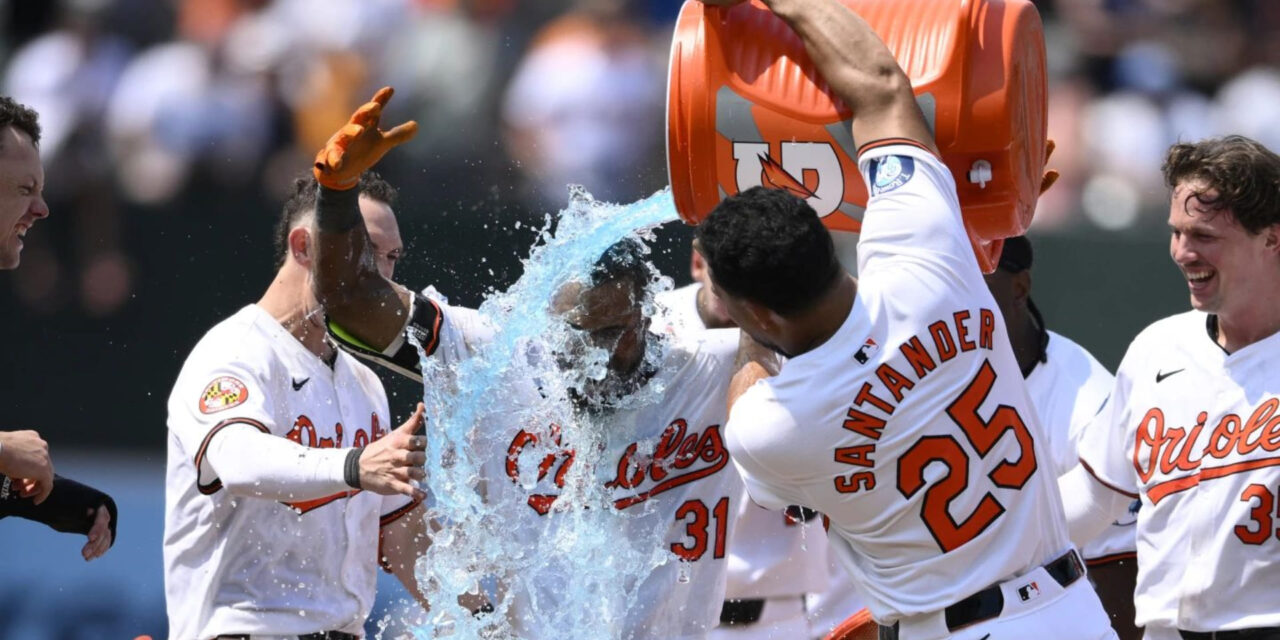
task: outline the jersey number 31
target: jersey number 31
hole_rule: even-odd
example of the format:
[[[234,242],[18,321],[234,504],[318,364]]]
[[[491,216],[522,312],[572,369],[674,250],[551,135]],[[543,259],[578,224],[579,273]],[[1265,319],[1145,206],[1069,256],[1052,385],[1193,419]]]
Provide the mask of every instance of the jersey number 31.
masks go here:
[[[970,456],[952,435],[922,437],[898,461],[897,486],[902,495],[908,499],[925,490],[920,513],[924,523],[944,553],[964,545],[983,531],[1005,512],[1005,507],[987,490],[972,513],[959,522],[950,513],[950,504],[968,488]],[[967,387],[945,411],[960,428],[979,457],[984,459],[1006,433],[1012,432],[1020,451],[1017,461],[1001,460],[987,476],[997,487],[1017,490],[1022,488],[1037,469],[1032,435],[1014,407],[1001,404],[987,421],[977,412],[988,396],[997,377],[988,359]],[[926,489],[925,469],[936,461],[946,466],[947,473]]]

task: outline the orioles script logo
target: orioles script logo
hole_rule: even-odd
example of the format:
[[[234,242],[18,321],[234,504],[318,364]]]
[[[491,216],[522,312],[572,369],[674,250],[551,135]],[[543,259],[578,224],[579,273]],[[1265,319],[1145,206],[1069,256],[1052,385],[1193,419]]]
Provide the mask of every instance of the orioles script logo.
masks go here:
[[[319,437],[313,421],[303,413],[297,417],[291,430],[286,434],[286,438],[305,447],[326,449],[342,447],[344,429],[341,422],[336,423],[334,428],[335,438]],[[360,490],[350,490],[307,501],[284,503],[298,513],[303,514],[340,499],[357,494]],[[377,413],[371,413],[370,431],[359,428],[355,430],[351,446],[361,447],[379,439],[387,433],[381,427]]]
[[[663,431],[651,454],[639,454],[639,443],[631,443],[616,462],[614,478],[605,483],[605,487],[627,494],[614,499],[614,508],[625,509],[671,489],[715,474],[727,465],[729,456],[718,425],[710,425],[704,432],[691,431],[685,419],[676,419]],[[550,436],[556,449],[537,462],[537,478],[539,482],[550,476],[556,488],[563,488],[565,476],[574,461],[574,451],[562,447],[559,427],[552,424]],[[526,449],[538,445],[538,436],[521,429],[510,443],[506,463],[506,472],[513,482],[519,483],[521,455]],[[559,495],[549,493],[533,493],[526,502],[541,515],[547,514]]]
[[[1153,504],[1172,494],[1186,490],[1204,481],[1260,468],[1280,465],[1280,455],[1261,457],[1229,464],[1213,464],[1223,462],[1231,455],[1247,456],[1259,450],[1270,453],[1280,452],[1280,416],[1276,415],[1280,399],[1271,398],[1264,401],[1245,419],[1236,414],[1226,414],[1208,433],[1208,437],[1202,441],[1201,435],[1206,429],[1208,414],[1204,411],[1199,412],[1195,424],[1189,429],[1165,426],[1165,416],[1160,408],[1151,408],[1138,424],[1133,462],[1143,484],[1148,483],[1158,473],[1163,477],[1170,477],[1181,472],[1185,474],[1155,483],[1148,488],[1147,493]]]

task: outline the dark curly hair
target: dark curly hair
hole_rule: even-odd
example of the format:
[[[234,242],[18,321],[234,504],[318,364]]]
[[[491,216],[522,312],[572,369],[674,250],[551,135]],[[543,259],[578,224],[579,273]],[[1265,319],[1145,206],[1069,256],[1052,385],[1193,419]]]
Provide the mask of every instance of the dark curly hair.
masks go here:
[[[1280,222],[1280,156],[1253,140],[1239,135],[1212,138],[1193,143],[1178,143],[1169,148],[1162,169],[1166,185],[1171,189],[1191,180],[1201,185],[1191,196],[1213,212],[1229,211],[1236,221],[1250,234],[1257,234],[1266,227]]]
[[[288,249],[288,235],[299,219],[315,210],[319,185],[313,175],[309,173],[295,178],[290,195],[275,226],[273,240],[273,249],[274,265],[277,270],[284,265]],[[373,171],[367,171],[362,174],[357,187],[361,195],[385,204],[390,207],[394,207],[398,198],[398,190]]]
[[[701,252],[708,263],[714,282],[729,295],[754,301],[783,316],[792,316],[810,309],[837,283],[841,270],[830,235],[813,208],[805,201],[784,191],[754,187],[722,201],[698,227],[696,233]]]
[[[41,130],[38,120],[39,116],[36,111],[27,106],[17,102],[6,96],[0,96],[0,129],[11,126],[27,134],[31,139],[34,146],[38,146],[40,140]]]

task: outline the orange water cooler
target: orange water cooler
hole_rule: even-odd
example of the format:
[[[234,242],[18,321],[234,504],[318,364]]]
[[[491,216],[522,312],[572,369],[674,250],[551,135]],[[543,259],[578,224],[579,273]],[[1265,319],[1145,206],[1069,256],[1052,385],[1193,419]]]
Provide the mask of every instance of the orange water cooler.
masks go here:
[[[669,175],[677,209],[684,220],[696,224],[724,197],[757,185],[786,189],[809,201],[837,236],[856,237],[868,196],[854,158],[859,141],[852,140],[849,109],[830,94],[794,32],[757,0],[727,8],[712,7],[693,0],[686,2],[677,21],[668,80],[667,145]],[[995,268],[1004,238],[1023,233],[1030,223],[1044,170],[1046,135],[1046,86],[1043,32],[1038,13],[1028,0],[841,0],[864,18],[888,45],[911,80],[921,108],[934,130],[937,146],[955,177],[966,224],[980,264],[986,272]]]

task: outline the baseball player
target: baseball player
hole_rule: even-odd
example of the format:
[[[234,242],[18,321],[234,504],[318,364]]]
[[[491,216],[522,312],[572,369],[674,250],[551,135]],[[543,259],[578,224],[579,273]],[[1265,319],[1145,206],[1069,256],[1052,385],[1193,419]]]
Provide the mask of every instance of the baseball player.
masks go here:
[[[1082,465],[1062,479],[1073,539],[1087,539],[1138,498],[1136,622],[1151,640],[1280,639],[1280,529],[1277,514],[1280,486],[1280,417],[1280,371],[1275,363],[1280,336],[1280,157],[1251,139],[1233,136],[1171,146],[1162,170],[1172,194],[1169,218],[1171,256],[1188,285],[1192,310],[1157,321],[1135,337],[1117,371],[1115,384],[1106,407],[1084,430],[1079,449]]]
[[[606,376],[572,390],[576,413],[602,414],[618,434],[631,434],[630,446],[610,447],[619,457],[602,461],[600,468],[618,470],[606,482],[614,507],[627,515],[614,533],[632,544],[653,544],[673,554],[640,581],[633,607],[617,614],[622,620],[600,620],[601,627],[621,627],[622,638],[701,638],[718,622],[724,590],[732,516],[738,512],[745,491],[723,445],[724,403],[734,365],[737,337],[731,332],[710,332],[686,341],[673,339],[654,349],[644,305],[655,277],[635,241],[623,240],[606,252],[586,277],[569,283],[555,294],[550,306],[586,344],[609,352]],[[383,132],[378,129],[381,111],[392,90],[383,88],[317,156],[319,253],[313,271],[316,293],[325,308],[333,335],[348,349],[421,382],[420,354],[407,337],[412,335],[430,357],[449,367],[473,356],[492,336],[492,330],[478,313],[412,293],[382,277],[371,265],[366,230],[355,210],[353,196],[337,188],[352,181],[413,130],[413,122]],[[519,512],[510,514],[512,536],[528,530],[553,531],[559,514],[553,509],[574,451],[550,451],[540,440],[555,436],[548,424],[494,423],[480,428],[507,430],[498,440],[504,448],[487,456],[484,472],[488,498],[496,504],[520,504]],[[557,573],[554,582],[515,575],[505,587],[513,592],[514,627],[522,637],[531,637],[543,627],[529,601],[536,599],[544,611],[583,605],[564,601],[566,576]],[[537,402],[538,391],[528,389],[530,381],[515,380],[505,385],[500,396],[517,411],[520,404]],[[654,392],[653,401],[630,407],[626,398]],[[562,357],[567,368],[581,365],[572,349]],[[636,457],[637,448],[650,444],[653,458]],[[516,480],[536,477],[531,485]]]
[[[388,433],[390,415],[381,383],[369,368],[329,344],[307,279],[313,257],[314,181],[300,180],[285,208],[278,230],[277,274],[261,299],[216,325],[199,341],[184,364],[168,401],[168,447],[164,547],[166,598],[172,639],[287,637],[334,640],[360,637],[374,598],[376,567],[380,559],[417,596],[411,567],[426,536],[420,504],[422,494],[411,482],[423,478],[425,437],[413,435],[422,423],[421,405],[408,421]],[[358,203],[365,217],[391,216],[388,203],[361,196]],[[352,186],[353,195],[379,191],[370,178],[367,191]]]
[[[0,431],[0,517],[15,516],[41,522],[59,531],[85,534],[88,540],[80,551],[87,562],[104,554],[115,542],[117,513],[114,501],[103,492],[55,474],[47,443],[35,430]],[[37,221],[49,216],[49,209],[43,197],[44,173],[39,153],[40,129],[38,113],[6,96],[0,96],[0,194],[0,270],[16,269],[20,264],[25,235]]]
[[[893,638],[984,638],[1095,639],[1116,637],[1068,537],[1055,478],[1040,441],[1040,430],[998,309],[984,282],[962,222],[953,177],[943,165],[905,74],[867,23],[836,0],[770,0],[765,3],[797,33],[831,89],[852,111],[852,137],[860,143],[858,161],[870,194],[858,247],[858,281],[839,267],[829,234],[809,204],[783,191],[753,188],[724,200],[698,227],[696,245],[708,262],[714,289],[745,335],[788,358],[775,378],[752,361],[736,375],[726,442],[754,500],[769,508],[804,505],[830,518],[829,546],[851,573],[873,616]]]
[[[819,529],[814,519],[795,509],[790,513],[769,510],[745,499],[734,518],[732,543],[729,548],[728,573],[724,604],[720,613],[720,625],[709,636],[714,640],[761,638],[805,638],[813,635],[806,616],[806,595],[825,591],[828,581],[825,533]],[[691,253],[690,271],[695,283],[674,290],[658,293],[655,298],[659,312],[653,326],[674,335],[688,335],[707,330],[734,326],[723,306],[711,290],[704,261],[695,250]]]
[[[1077,443],[1084,425],[1100,411],[1111,390],[1114,378],[1088,351],[1066,337],[1047,329],[1044,319],[1031,298],[1033,253],[1029,239],[1020,236],[1006,239],[997,269],[984,278],[1005,319],[1013,349],[1041,424],[1046,429],[1047,449],[1056,475],[1064,475],[1078,464]],[[1135,530],[1137,503],[1131,503],[1131,508],[1095,539],[1082,546],[1081,551],[1089,571],[1089,576],[1121,640],[1140,640],[1143,630],[1134,626],[1133,596],[1137,572]]]

